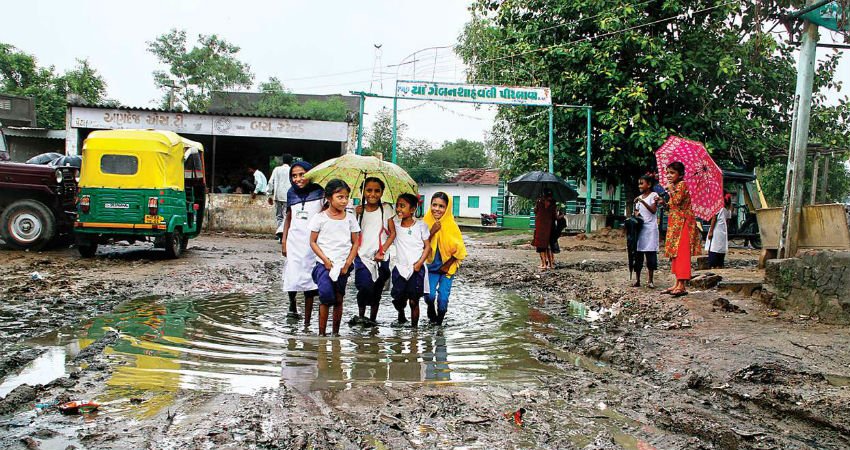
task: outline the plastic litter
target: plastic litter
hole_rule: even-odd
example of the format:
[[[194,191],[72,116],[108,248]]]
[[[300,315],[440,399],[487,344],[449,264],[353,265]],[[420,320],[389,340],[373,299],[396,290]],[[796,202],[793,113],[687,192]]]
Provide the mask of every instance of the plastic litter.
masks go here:
[[[34,280],[38,281],[43,280],[43,279],[42,275],[38,272],[36,271],[31,274],[31,279]]]
[[[76,414],[84,414],[89,413],[98,409],[99,405],[91,401],[74,401],[70,402],[64,403],[57,406],[62,413],[71,415]]]
[[[504,417],[509,421],[513,421],[516,426],[523,427],[523,416],[526,411],[524,408],[520,408],[514,412],[504,413]]]

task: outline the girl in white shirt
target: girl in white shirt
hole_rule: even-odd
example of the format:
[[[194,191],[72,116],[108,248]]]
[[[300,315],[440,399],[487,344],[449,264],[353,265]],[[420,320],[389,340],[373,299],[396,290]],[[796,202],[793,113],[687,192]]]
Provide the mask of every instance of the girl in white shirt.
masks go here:
[[[657,269],[657,253],[659,249],[659,235],[658,224],[656,215],[659,196],[653,189],[654,179],[653,175],[644,175],[639,178],[638,184],[641,194],[635,198],[635,215],[641,218],[643,224],[638,238],[636,258],[634,268],[637,279],[633,286],[640,287],[640,275],[645,259],[648,271],[648,288],[654,288],[654,273]]]
[[[409,304],[411,311],[411,326],[417,329],[419,317],[419,300],[424,294],[427,281],[427,270],[425,266],[425,262],[431,250],[430,241],[430,231],[425,222],[414,219],[414,214],[418,205],[418,198],[410,193],[400,194],[396,204],[396,217],[393,219],[396,233],[393,245],[395,249],[395,266],[392,272],[392,286],[391,295],[394,305],[398,312],[398,325],[406,323],[405,308]]]
[[[318,295],[320,300],[319,327],[319,334],[325,336],[330,307],[333,307],[333,334],[338,336],[342,316],[343,298],[349,272],[358,249],[359,243],[358,235],[360,230],[359,225],[353,214],[348,213],[345,209],[349,201],[350,188],[343,180],[333,179],[328,182],[324,191],[328,204],[326,209],[313,217],[310,222],[310,246],[319,260],[312,271],[312,277],[318,288]]]
[[[391,204],[381,202],[385,187],[384,183],[380,178],[370,177],[363,182],[363,204],[357,208],[357,213],[361,230],[358,254],[354,261],[355,273],[355,285],[357,289],[358,316],[352,319],[353,324],[359,323],[372,326],[376,325],[376,320],[382,291],[390,276],[388,251],[395,237],[395,227],[392,218],[394,214]],[[365,319],[366,306],[371,307],[369,319]]]

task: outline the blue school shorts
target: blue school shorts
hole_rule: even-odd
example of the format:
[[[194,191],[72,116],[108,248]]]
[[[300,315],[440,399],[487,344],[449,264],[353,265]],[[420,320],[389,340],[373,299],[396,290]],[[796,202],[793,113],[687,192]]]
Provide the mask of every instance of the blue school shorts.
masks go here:
[[[454,277],[454,275],[450,276],[436,272],[429,273],[429,292],[431,293],[425,295],[425,302],[430,305],[437,301],[437,311],[446,311],[447,309],[449,298]]]
[[[350,266],[347,274],[340,274],[336,282],[332,281],[329,276],[329,272],[325,267],[323,263],[319,262],[314,267],[312,274],[312,278],[318,287],[318,294],[321,304],[331,306],[336,304],[336,294],[341,294],[345,292],[348,276],[352,270]]]
[[[371,294],[380,293],[383,289],[386,282],[390,279],[389,261],[383,261],[378,264],[378,279],[373,281],[370,273],[365,266],[359,256],[354,259],[355,279],[355,285],[358,291],[364,291]]]
[[[401,299],[420,299],[424,292],[425,267],[423,266],[418,272],[414,272],[407,280],[400,276],[396,267],[392,272],[392,282],[391,297],[396,300]]]

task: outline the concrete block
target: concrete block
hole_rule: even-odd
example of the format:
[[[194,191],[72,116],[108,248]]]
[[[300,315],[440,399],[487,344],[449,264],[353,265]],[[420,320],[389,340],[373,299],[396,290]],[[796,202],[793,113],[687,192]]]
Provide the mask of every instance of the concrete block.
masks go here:
[[[708,256],[700,256],[696,258],[697,270],[706,270],[710,269],[709,259]]]
[[[722,276],[711,273],[708,273],[692,278],[690,282],[690,285],[697,289],[709,289],[714,287],[722,280]]]

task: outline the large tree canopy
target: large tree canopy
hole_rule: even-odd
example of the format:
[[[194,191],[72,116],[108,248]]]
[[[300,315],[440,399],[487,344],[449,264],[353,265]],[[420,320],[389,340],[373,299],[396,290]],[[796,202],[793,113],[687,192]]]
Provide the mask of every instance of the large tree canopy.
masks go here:
[[[67,98],[69,94],[77,95],[82,101],[89,103],[101,103],[105,100],[106,84],[102,78],[86,59],[78,59],[75,68],[62,74],[57,74],[53,66],[39,68],[35,57],[7,44],[0,43],[0,92],[34,98],[36,110],[37,126],[54,129],[63,129],[65,125],[65,117]]]
[[[228,90],[251,87],[253,78],[249,65],[240,61],[236,56],[241,47],[231,44],[216,35],[198,35],[198,45],[189,50],[187,46],[187,38],[185,30],[173,29],[169,32],[160,36],[148,43],[148,50],[156,56],[160,63],[168,67],[168,70],[158,70],[153,72],[156,87],[164,92],[162,108],[174,107],[194,111],[205,111],[209,104],[212,91]]]
[[[670,134],[702,141],[721,165],[753,168],[763,162],[771,150],[787,148],[796,71],[792,45],[768,30],[770,17],[790,11],[788,1],[750,2],[719,0],[505,0],[477,0],[471,8],[473,18],[466,26],[457,49],[470,68],[469,82],[550,86],[555,103],[592,106],[593,115],[592,154],[595,175],[611,181],[627,179],[654,167],[654,152]],[[547,166],[547,116],[528,117],[540,109],[521,107],[501,107],[493,133],[497,142],[508,143],[497,147],[502,164],[510,174]],[[585,155],[585,110],[557,108],[555,116],[555,171],[563,176],[583,174]],[[812,126],[812,140],[831,139],[848,132],[848,123],[835,123],[836,111],[820,107],[822,98],[817,96]],[[841,88],[832,83],[839,53],[832,53],[818,66],[815,90]]]

